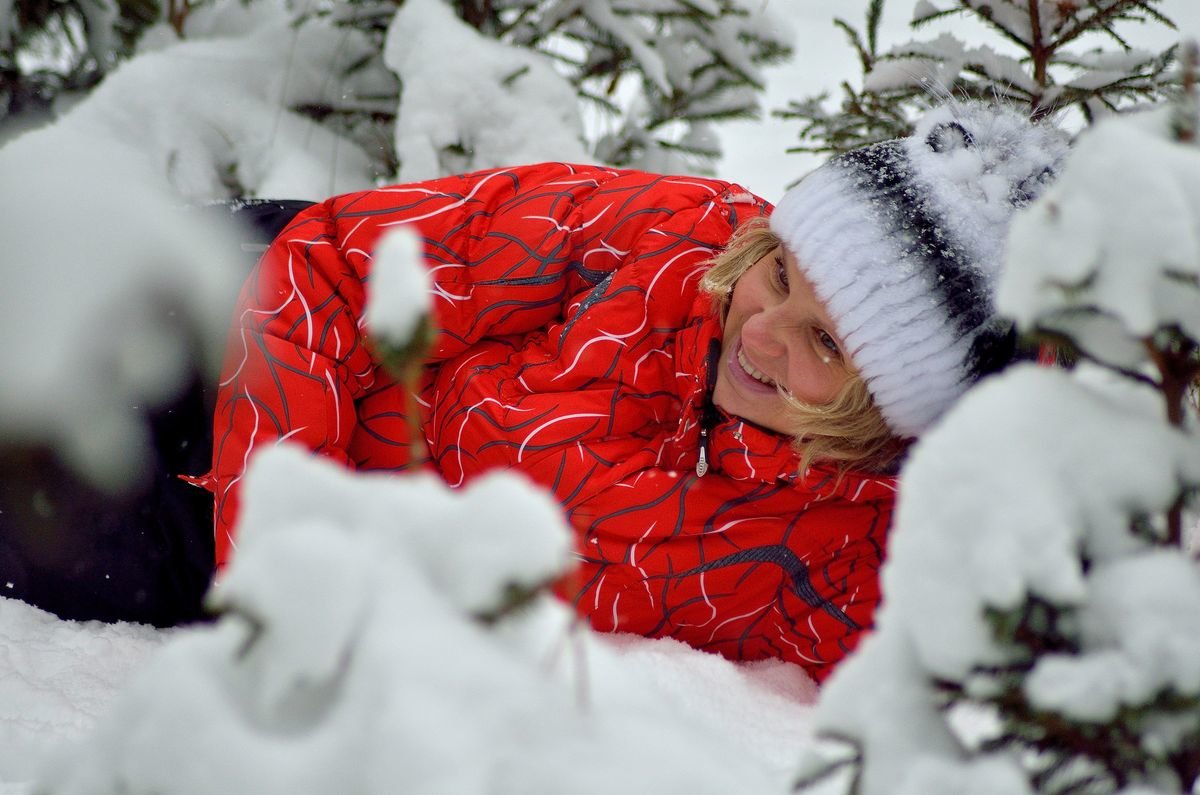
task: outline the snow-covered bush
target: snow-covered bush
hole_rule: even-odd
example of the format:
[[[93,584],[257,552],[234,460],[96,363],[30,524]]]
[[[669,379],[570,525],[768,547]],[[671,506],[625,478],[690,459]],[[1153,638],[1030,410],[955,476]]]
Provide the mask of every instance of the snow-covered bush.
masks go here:
[[[494,164],[487,151],[504,140],[524,151],[516,139],[528,128],[547,146],[564,133],[561,118],[587,115],[587,160],[673,173],[706,169],[721,152],[712,125],[723,120],[757,116],[764,84],[762,68],[791,55],[791,31],[771,5],[741,0],[449,0],[428,0],[406,5],[397,16],[391,1],[355,0],[321,9],[345,25],[386,37],[403,83],[395,122],[401,173],[426,174],[423,164],[415,168],[405,163],[404,143],[417,134],[439,142],[443,173]],[[418,119],[406,119],[410,77],[415,75],[422,97],[434,86],[445,105],[459,104],[448,123],[424,103],[417,109]],[[433,41],[421,40],[422,33],[435,29],[441,34]],[[445,17],[457,17],[458,26],[447,25]],[[523,161],[510,154],[505,165]]]
[[[50,117],[56,104],[69,101],[95,87],[112,67],[132,53],[137,38],[155,19],[154,3],[120,2],[113,0],[57,0],[53,2],[31,2],[27,0],[0,0],[0,143],[26,128],[40,124]]]
[[[747,692],[734,665],[715,656],[700,679],[694,651],[672,640],[644,648],[641,661],[625,659],[620,646],[576,625],[570,607],[536,587],[566,570],[570,557],[569,534],[554,498],[513,474],[500,472],[453,491],[433,475],[356,474],[284,445],[258,454],[247,476],[239,553],[210,600],[224,614],[214,626],[179,631],[133,680],[93,734],[50,758],[35,791],[55,794],[108,792],[153,793],[512,793],[521,795],[624,792],[785,793],[784,773],[762,762],[763,749],[747,749],[691,704]],[[534,594],[519,609],[503,608],[513,593]]]
[[[591,159],[583,141],[583,129],[574,88],[554,70],[552,62],[537,52],[485,37],[461,19],[441,0],[406,0],[390,24],[383,58],[403,84],[402,104],[395,123],[395,143],[399,181],[410,182],[489,167],[548,159],[547,154],[570,163]]]
[[[829,682],[819,704],[819,725],[852,749],[851,757],[814,756],[808,773],[850,766],[853,791],[865,795],[980,793],[1191,793],[1200,775],[1200,569],[1184,548],[1181,517],[1186,503],[1200,488],[1200,434],[1184,393],[1200,371],[1200,157],[1194,101],[1101,123],[1082,135],[1056,185],[1015,221],[997,303],[1022,329],[1072,343],[1079,363],[1073,370],[1024,365],[980,384],[918,446],[906,471],[883,581],[884,599],[876,633]]]
[[[951,28],[928,40],[912,41],[881,51],[878,35],[884,0],[870,0],[862,33],[843,19],[834,20],[857,53],[863,73],[860,89],[843,81],[841,105],[832,111],[825,106],[826,94],[792,102],[779,115],[800,120],[802,145],[791,151],[842,152],[869,143],[910,134],[912,121],[925,109],[949,96],[1012,103],[1036,119],[1074,106],[1089,121],[1166,97],[1176,80],[1171,68],[1175,62],[1176,46],[1157,53],[1131,47],[1124,38],[1135,26],[1151,24],[1174,28],[1174,23],[1157,9],[1162,0],[920,0],[914,4],[911,26],[918,30],[948,18],[963,17],[977,21],[996,38],[988,42],[967,42]]]
[[[396,79],[384,67],[370,40],[358,31],[341,29],[325,18],[297,24],[291,11],[263,2],[250,7],[216,6],[189,16],[188,37],[181,39],[164,26],[151,30],[143,39],[141,53],[112,71],[104,82],[47,128],[26,134],[34,137],[62,127],[136,143],[149,168],[163,175],[179,198],[194,203],[243,196],[313,199],[368,186],[387,169],[362,130],[337,131],[299,110],[393,87]]]
[[[117,113],[136,118],[159,143],[176,135],[180,164],[155,158],[156,167],[191,168],[193,180],[208,181],[208,199],[234,194],[272,197],[317,198],[345,189],[344,176],[358,189],[379,181],[409,180],[539,160],[585,160],[674,171],[705,170],[721,152],[711,123],[757,115],[764,84],[761,68],[790,55],[789,29],[763,5],[742,0],[677,0],[602,2],[503,0],[488,2],[353,0],[337,3],[302,3],[285,0],[205,0],[147,5],[98,0],[52,3],[0,0],[0,141],[59,116],[97,86],[117,82],[123,101]],[[296,192],[304,184],[268,182],[254,172],[308,166],[315,155],[328,179],[307,193]],[[149,51],[163,53],[132,77],[117,65],[146,59]],[[586,130],[579,117],[586,111],[594,121]],[[301,152],[300,164],[285,162]]]
[[[21,466],[19,450],[53,449],[83,480],[113,493],[133,486],[153,460],[141,409],[170,402],[196,370],[209,379],[216,370],[244,256],[213,220],[179,206],[161,172],[150,167],[141,151],[101,130],[63,127],[23,136],[0,150],[0,237],[4,242],[0,258],[5,310],[0,316],[0,332],[7,343],[0,347],[0,456],[8,481],[31,475],[32,459]],[[9,494],[7,522],[32,493],[19,499]]]

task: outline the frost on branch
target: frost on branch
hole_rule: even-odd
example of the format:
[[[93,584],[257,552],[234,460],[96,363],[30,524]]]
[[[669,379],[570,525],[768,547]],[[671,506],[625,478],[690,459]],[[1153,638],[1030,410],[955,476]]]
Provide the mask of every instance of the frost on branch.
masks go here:
[[[1054,186],[1020,216],[1012,230],[998,305],[1027,333],[1041,333],[1075,349],[1081,360],[1073,369],[1021,365],[981,383],[918,445],[904,471],[896,521],[883,574],[883,604],[876,634],[829,680],[819,704],[818,727],[855,753],[807,760],[806,781],[833,768],[849,768],[860,795],[973,792],[1111,795],[1135,792],[1191,793],[1200,776],[1200,570],[1181,545],[1180,510],[1200,489],[1200,435],[1184,393],[1197,372],[1196,340],[1200,333],[1200,148],[1185,134],[1195,103],[1183,102],[1151,113],[1108,120],[1084,134]]]
[[[402,225],[391,230],[381,238],[374,251],[367,289],[368,294],[365,313],[366,326],[381,361],[393,373],[404,377],[412,368],[424,365],[431,337],[429,306],[433,286],[424,259],[423,240],[415,230]]]
[[[368,284],[365,317],[370,343],[379,362],[415,396],[420,390],[420,381],[434,338],[433,324],[430,315],[430,299],[435,289],[424,259],[424,241],[415,228],[400,226],[392,229],[381,238],[374,251]],[[416,411],[404,411],[407,422],[410,444],[421,445],[425,437]]]

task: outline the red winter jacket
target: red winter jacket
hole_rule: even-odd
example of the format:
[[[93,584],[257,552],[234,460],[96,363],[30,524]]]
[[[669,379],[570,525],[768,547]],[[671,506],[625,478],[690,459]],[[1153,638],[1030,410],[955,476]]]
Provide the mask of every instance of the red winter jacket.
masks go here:
[[[799,663],[821,678],[856,642],[879,598],[877,578],[896,490],[892,478],[815,468],[803,478],[788,440],[705,404],[721,325],[698,286],[705,260],[724,245],[740,221],[769,211],[769,205],[734,184],[556,163],[478,173],[336,197],[304,211],[272,244],[243,290],[222,378],[215,424],[214,472],[218,563],[231,555],[238,482],[252,448],[285,437],[358,469],[399,471],[412,466],[406,419],[414,404],[377,363],[363,335],[364,289],[376,240],[391,226],[412,223],[424,238],[434,289],[435,342],[417,403],[432,466],[453,486],[493,467],[516,467],[554,492],[576,530],[581,569],[562,585],[596,629],[673,637],[736,659],[780,658]],[[696,476],[702,425],[709,425],[708,474]]]

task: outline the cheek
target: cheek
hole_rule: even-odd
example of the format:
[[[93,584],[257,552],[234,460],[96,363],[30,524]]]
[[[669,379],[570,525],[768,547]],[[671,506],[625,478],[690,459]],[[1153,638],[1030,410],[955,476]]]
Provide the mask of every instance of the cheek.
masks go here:
[[[815,352],[806,352],[793,356],[789,371],[789,387],[792,395],[803,402],[814,404],[830,403],[850,377],[839,361],[833,360],[827,363]]]

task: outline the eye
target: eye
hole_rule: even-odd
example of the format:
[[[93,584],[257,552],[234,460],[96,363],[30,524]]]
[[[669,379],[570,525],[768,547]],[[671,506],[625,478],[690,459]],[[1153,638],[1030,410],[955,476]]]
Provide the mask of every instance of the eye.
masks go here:
[[[830,334],[823,329],[817,328],[816,333],[819,343],[833,355],[840,359],[841,357],[841,352],[837,342]]]
[[[788,272],[786,264],[781,256],[776,256],[774,260],[771,276],[772,282],[776,288],[782,291],[787,291],[789,284]]]

